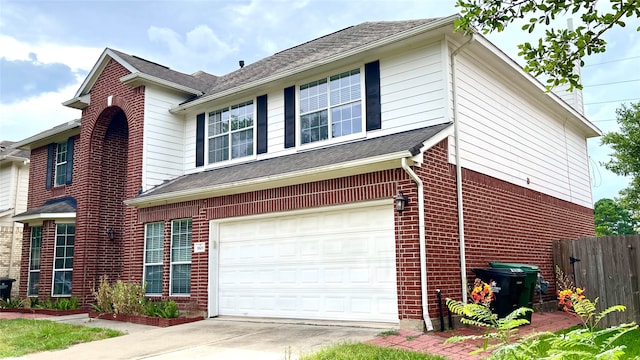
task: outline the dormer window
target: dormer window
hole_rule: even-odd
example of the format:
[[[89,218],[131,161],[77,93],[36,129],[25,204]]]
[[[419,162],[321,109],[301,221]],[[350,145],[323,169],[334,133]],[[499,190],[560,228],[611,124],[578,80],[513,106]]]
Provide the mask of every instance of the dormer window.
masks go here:
[[[55,182],[54,186],[61,186],[66,184],[67,180],[67,142],[63,143],[58,143],[56,147],[56,153],[55,176]]]
[[[249,156],[254,154],[254,108],[253,101],[249,101],[226,108],[214,111],[209,113],[208,126],[208,163],[214,163]]]
[[[299,104],[300,118],[300,144],[306,144],[362,132],[361,78],[360,69],[356,69],[306,84],[300,86]]]

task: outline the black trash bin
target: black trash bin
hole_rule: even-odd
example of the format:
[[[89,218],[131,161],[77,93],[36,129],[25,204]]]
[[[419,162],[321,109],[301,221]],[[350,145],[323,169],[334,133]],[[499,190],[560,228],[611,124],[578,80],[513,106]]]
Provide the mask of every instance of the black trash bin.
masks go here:
[[[0,299],[5,300],[11,299],[10,298],[12,287],[12,283],[16,281],[15,279],[4,277],[0,277]]]
[[[495,268],[517,268],[523,270],[525,274],[524,290],[520,296],[519,303],[520,307],[527,307],[533,309],[534,298],[537,284],[538,281],[539,267],[537,266],[525,264],[517,264],[497,262],[489,262],[490,267]],[[530,312],[524,317],[531,323],[532,313]]]
[[[481,280],[490,285],[495,296],[495,299],[491,305],[492,312],[496,313],[499,318],[503,318],[519,307],[519,300],[524,289],[525,277],[525,271],[515,268],[478,268],[472,270]]]

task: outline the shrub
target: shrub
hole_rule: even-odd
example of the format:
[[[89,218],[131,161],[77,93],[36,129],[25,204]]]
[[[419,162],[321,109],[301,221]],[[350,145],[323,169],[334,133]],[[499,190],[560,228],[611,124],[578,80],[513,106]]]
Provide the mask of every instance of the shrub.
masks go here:
[[[102,277],[98,286],[93,292],[96,302],[91,306],[95,311],[107,313],[139,315],[143,314],[149,316],[165,318],[177,318],[179,315],[178,306],[176,302],[172,300],[164,301],[149,301],[145,296],[145,286],[136,283],[119,280],[112,284],[110,284],[107,277]]]
[[[11,298],[7,299],[0,299],[0,308],[19,308],[23,306],[23,302],[21,299],[15,298]]]
[[[147,301],[144,308],[144,314],[148,316],[164,318],[177,318],[179,315],[178,306],[176,302],[172,300],[166,301]]]

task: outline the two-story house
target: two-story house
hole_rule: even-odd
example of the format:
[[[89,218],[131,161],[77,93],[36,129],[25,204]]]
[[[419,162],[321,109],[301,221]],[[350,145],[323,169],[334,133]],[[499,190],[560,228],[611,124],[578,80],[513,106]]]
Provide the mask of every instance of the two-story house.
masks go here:
[[[23,224],[13,221],[12,217],[17,214],[23,212],[27,209],[27,198],[29,175],[29,152],[13,148],[14,142],[3,140],[0,144],[0,277],[5,277],[17,280],[12,285],[11,296],[17,296],[20,282],[21,248],[23,233]]]
[[[601,134],[584,116],[546,89],[482,36],[453,33],[453,16],[423,20],[362,23],[288,49],[219,77],[205,73],[184,74],[144,59],[107,48],[75,95],[63,105],[83,110],[81,119],[23,141],[19,145],[32,151],[29,209],[15,218],[25,224],[22,277],[32,279],[26,260],[39,256],[38,280],[23,282],[20,293],[31,296],[82,296],[84,303],[92,302],[91,291],[102,275],[145,282],[148,296],[174,299],[184,306],[201,309],[207,316],[230,315],[236,316],[390,322],[405,327],[431,327],[437,309],[436,288],[449,297],[464,298],[473,269],[493,260],[538,264],[546,277],[553,276],[551,240],[594,234],[586,138]]]

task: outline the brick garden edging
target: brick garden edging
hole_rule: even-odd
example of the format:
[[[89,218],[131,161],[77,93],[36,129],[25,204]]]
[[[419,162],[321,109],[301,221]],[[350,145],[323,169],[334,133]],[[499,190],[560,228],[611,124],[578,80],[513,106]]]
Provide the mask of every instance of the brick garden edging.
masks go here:
[[[39,314],[55,316],[62,316],[80,314],[88,313],[88,310],[84,309],[61,310],[53,309],[31,308],[5,308],[0,310],[0,312],[29,313],[30,314]]]
[[[204,320],[203,316],[195,317],[162,318],[142,315],[121,314],[109,313],[104,313],[91,310],[88,312],[89,318],[95,318],[99,319],[134,323],[137,324],[161,327],[165,327],[189,323]]]

